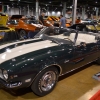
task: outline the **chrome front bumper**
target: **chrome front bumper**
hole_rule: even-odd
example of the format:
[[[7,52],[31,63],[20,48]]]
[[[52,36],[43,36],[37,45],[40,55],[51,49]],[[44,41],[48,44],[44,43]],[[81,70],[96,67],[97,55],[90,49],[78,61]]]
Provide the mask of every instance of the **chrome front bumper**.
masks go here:
[[[0,80],[0,86],[8,88],[16,88],[21,86],[22,84],[22,82],[18,82],[8,83],[5,81],[1,79]]]

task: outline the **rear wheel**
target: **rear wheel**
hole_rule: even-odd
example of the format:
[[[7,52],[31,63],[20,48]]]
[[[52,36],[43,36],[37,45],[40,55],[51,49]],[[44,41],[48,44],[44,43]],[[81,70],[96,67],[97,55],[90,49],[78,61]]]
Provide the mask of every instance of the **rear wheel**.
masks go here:
[[[25,30],[20,30],[19,33],[19,37],[23,39],[27,38],[27,35]]]
[[[54,67],[50,67],[46,69],[41,72],[37,77],[33,83],[31,87],[32,91],[37,95],[40,96],[44,96],[51,92],[54,88],[58,80],[58,76],[59,74],[57,68]]]

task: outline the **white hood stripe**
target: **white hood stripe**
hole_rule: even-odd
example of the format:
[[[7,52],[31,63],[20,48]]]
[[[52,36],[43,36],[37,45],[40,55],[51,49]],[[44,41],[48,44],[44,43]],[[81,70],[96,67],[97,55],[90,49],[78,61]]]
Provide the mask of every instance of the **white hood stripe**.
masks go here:
[[[52,41],[47,40],[45,41],[38,42],[27,44],[20,46],[17,47],[12,49],[7,49],[6,52],[5,52],[1,54],[0,55],[0,63],[4,62],[4,61],[12,59],[18,56],[20,56],[28,53],[34,51],[46,48],[51,47],[59,45],[51,42]]]
[[[39,40],[41,38],[37,38],[35,39],[31,39],[20,41],[15,42],[2,45],[0,45],[0,49],[4,48],[8,46],[13,45],[19,43],[29,42],[30,41]]]

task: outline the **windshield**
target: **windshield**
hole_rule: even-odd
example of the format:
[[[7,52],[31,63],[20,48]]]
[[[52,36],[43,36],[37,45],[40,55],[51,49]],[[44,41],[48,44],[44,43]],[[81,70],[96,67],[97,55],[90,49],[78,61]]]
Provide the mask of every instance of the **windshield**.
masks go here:
[[[43,38],[41,39],[46,40],[47,39],[52,41],[53,42],[57,43],[58,44],[62,44],[60,43],[65,44],[73,44],[75,36],[75,33],[72,40],[70,38],[71,31],[70,33],[67,28],[63,29],[65,28],[53,27],[46,27],[42,29],[41,30],[37,35],[36,33],[35,38]]]
[[[8,24],[17,25],[19,21],[19,20],[9,20],[7,24],[10,25]]]
[[[36,20],[24,19],[26,20],[22,20],[27,24],[38,24],[40,23]]]

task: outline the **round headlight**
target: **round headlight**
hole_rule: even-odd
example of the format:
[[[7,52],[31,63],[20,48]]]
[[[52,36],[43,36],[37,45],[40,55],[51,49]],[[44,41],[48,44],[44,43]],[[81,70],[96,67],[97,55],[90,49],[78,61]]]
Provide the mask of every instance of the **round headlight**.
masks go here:
[[[7,80],[8,78],[8,74],[6,70],[4,70],[3,73],[4,78]]]

